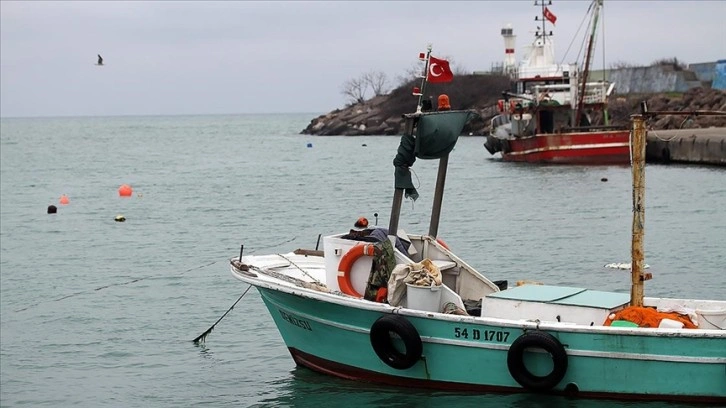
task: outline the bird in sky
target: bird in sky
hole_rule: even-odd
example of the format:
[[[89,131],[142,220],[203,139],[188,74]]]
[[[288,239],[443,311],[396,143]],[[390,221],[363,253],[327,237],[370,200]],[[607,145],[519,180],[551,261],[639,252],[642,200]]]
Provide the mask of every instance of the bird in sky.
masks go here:
[[[99,53],[98,56],[98,60],[96,65],[102,66],[103,64],[103,59]]]

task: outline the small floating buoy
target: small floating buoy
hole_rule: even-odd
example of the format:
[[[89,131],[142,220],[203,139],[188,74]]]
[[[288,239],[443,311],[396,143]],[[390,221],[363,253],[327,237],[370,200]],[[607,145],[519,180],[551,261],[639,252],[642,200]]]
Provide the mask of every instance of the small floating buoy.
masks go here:
[[[313,146],[312,143],[307,143],[307,147],[310,148],[314,147]]]
[[[133,191],[131,187],[127,184],[124,184],[119,187],[118,192],[120,196],[125,197],[129,197],[132,195]]]
[[[607,178],[603,177],[602,179],[601,177],[601,182],[606,182],[609,180]]]
[[[57,213],[57,207],[54,205],[49,205],[47,209],[47,213],[49,214],[53,214]]]
[[[123,215],[119,214],[113,219],[117,222],[123,222],[127,219]]]
[[[363,147],[367,147],[367,144],[363,143],[362,146]]]
[[[65,205],[69,204],[69,199],[65,194],[61,196],[59,201],[61,205],[62,204]]]

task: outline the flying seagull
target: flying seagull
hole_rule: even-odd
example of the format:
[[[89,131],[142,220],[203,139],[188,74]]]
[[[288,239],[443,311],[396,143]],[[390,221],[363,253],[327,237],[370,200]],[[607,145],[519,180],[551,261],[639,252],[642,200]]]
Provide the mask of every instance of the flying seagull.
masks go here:
[[[103,59],[99,53],[98,55],[98,60],[96,65],[100,65],[99,66],[103,65]]]

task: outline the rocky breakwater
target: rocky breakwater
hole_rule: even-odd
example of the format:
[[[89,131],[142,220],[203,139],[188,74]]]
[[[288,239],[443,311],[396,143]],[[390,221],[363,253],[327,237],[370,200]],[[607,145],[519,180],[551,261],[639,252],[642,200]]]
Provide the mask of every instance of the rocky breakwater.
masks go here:
[[[419,98],[411,95],[413,87],[421,84],[414,80],[397,88],[386,95],[378,96],[364,102],[350,105],[313,119],[301,133],[312,135],[344,135],[349,136],[372,135],[399,135],[403,133],[403,114],[414,112]],[[463,130],[464,134],[485,135],[488,131],[490,119],[496,115],[496,101],[501,97],[501,93],[509,88],[509,78],[498,75],[464,75],[455,77],[452,82],[443,84],[429,84],[424,95],[435,106],[439,94],[448,94],[452,109],[457,110],[471,109],[479,113],[479,117],[470,121]]]
[[[682,111],[686,112],[703,111],[726,111],[726,91],[708,88],[692,88],[682,93],[671,92],[654,94],[637,94],[617,95],[610,98],[609,111],[613,124],[628,126],[631,114],[640,112],[640,102],[646,101],[649,111]],[[726,116],[704,116],[666,115],[660,115],[649,121],[648,128],[657,130],[676,129],[725,128],[722,136],[726,137]]]
[[[350,105],[313,119],[301,133],[312,135],[342,135],[349,136],[372,135],[399,135],[403,133],[403,125],[402,114],[414,112],[418,99],[410,94],[413,87],[419,85],[418,81],[411,81],[386,95],[378,96],[364,102]],[[504,91],[510,88],[509,78],[497,75],[467,75],[455,77],[451,83],[443,84],[428,84],[425,97],[431,100],[435,107],[438,96],[443,93],[449,95],[452,109],[468,109],[476,111],[480,116],[469,122],[463,130],[463,134],[481,136],[489,134],[490,120],[497,115],[496,103]],[[686,111],[709,110],[726,111],[726,91],[707,88],[693,88],[683,93],[673,92],[653,94],[629,94],[613,95],[610,99],[609,109],[611,124],[626,127],[630,126],[630,115],[639,112],[639,102],[646,101],[650,111]],[[688,117],[672,115],[664,115],[651,120],[648,126],[652,129],[710,128],[724,128],[724,135],[726,138],[726,116],[696,116]]]

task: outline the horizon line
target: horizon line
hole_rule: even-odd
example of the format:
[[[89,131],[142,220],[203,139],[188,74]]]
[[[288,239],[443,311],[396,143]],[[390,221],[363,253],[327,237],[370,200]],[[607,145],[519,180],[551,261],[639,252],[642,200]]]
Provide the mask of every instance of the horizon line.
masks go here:
[[[168,116],[172,117],[177,116],[224,116],[247,115],[281,115],[302,114],[319,115],[317,116],[324,114],[324,112],[260,112],[256,113],[246,112],[238,112],[236,113],[181,113],[149,114],[114,114],[92,115],[87,114],[59,115],[38,115],[16,116],[4,116],[0,115],[0,119],[50,119],[73,118],[110,118],[133,117],[151,117]]]

